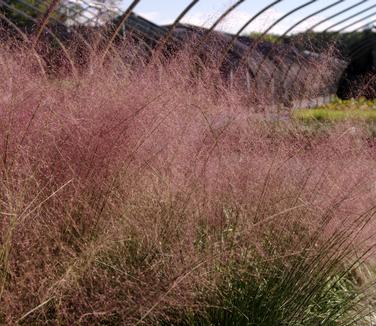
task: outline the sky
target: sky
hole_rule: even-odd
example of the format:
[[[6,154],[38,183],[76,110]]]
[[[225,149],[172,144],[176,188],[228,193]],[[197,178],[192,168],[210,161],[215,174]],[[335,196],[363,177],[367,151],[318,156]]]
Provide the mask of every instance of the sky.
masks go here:
[[[142,0],[137,6],[134,11],[141,16],[158,24],[164,25],[172,23],[179,14],[191,1],[189,0]],[[181,22],[207,27],[211,25],[215,20],[220,15],[236,1],[234,0],[200,0],[184,18]],[[243,3],[225,19],[217,29],[233,33],[240,29],[243,24],[248,20],[256,13],[263,8],[273,2],[272,0],[248,0]],[[258,18],[247,28],[246,32],[256,31],[258,32],[263,31],[271,24],[296,7],[308,2],[308,0],[285,0],[270,9],[263,15]],[[374,8],[348,21],[337,26],[332,30],[337,30],[347,25],[371,14],[372,16],[348,29],[349,30],[360,27],[369,22],[376,19],[376,0],[365,0],[363,4],[319,26],[316,30],[322,30],[375,4]],[[282,34],[286,31],[295,23],[301,19],[317,11],[338,1],[339,0],[316,0],[315,2],[293,14],[276,25],[270,32],[273,33]],[[325,11],[296,27],[292,32],[298,32],[307,29],[316,23],[335,14],[346,8],[360,2],[360,0],[343,0],[341,3]],[[122,0],[122,7],[125,8],[133,1],[130,0]]]

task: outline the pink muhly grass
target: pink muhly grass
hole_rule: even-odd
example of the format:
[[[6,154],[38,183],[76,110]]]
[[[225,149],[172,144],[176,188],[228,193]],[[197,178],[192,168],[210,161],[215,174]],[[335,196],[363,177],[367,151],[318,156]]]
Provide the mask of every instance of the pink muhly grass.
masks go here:
[[[89,60],[92,65],[77,77],[55,78],[41,74],[28,51],[22,49],[17,55],[5,48],[1,52],[1,71],[4,77],[0,89],[0,169],[2,176],[0,187],[0,300],[0,321],[10,324],[17,322],[112,323],[131,324],[171,317],[171,311],[201,311],[208,304],[205,292],[216,298],[225,266],[235,264],[240,270],[251,261],[275,261],[285,257],[305,257],[311,268],[305,277],[297,277],[296,288],[307,289],[310,280],[321,280],[320,269],[330,272],[331,262],[352,260],[353,254],[373,248],[373,215],[364,213],[373,211],[376,188],[375,156],[364,135],[347,132],[347,126],[339,126],[324,134],[310,135],[292,122],[276,122],[260,119],[260,106],[268,115],[273,109],[269,92],[258,93],[252,90],[245,96],[236,76],[231,86],[220,78],[215,60],[206,66],[198,66],[187,49],[166,60],[159,58],[137,69],[109,60],[102,67],[94,57]],[[298,263],[287,259],[282,265],[287,270]],[[332,63],[321,65],[322,72]],[[300,274],[297,268],[291,275]],[[330,246],[332,239],[339,239]]]

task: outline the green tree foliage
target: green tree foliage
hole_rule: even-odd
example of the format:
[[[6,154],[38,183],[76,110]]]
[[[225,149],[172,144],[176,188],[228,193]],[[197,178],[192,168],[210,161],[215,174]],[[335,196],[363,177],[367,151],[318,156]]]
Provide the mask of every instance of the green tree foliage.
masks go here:
[[[283,41],[279,35],[273,34],[269,34],[263,35],[262,33],[258,32],[251,32],[248,36],[253,39],[259,39],[273,43],[282,43]]]
[[[38,20],[45,12],[53,0],[5,0],[0,6],[1,12],[9,19],[19,27],[28,28],[32,28]],[[77,14],[81,12],[83,8],[77,3],[73,4],[68,1],[63,0],[57,9],[54,13],[52,17],[55,18],[51,21],[57,21],[65,22],[73,18],[75,13]]]
[[[76,1],[66,0],[61,0],[60,4],[52,17],[56,19],[51,20],[52,23],[57,20],[66,24],[67,25],[73,25],[78,22],[85,23],[89,19],[99,15],[103,19],[108,16],[111,19],[115,14],[115,9],[119,7],[121,2],[120,0],[107,0],[97,1],[93,7],[88,12],[87,10],[93,2],[91,0],[87,0],[81,3]],[[0,11],[16,25],[25,28],[31,28],[39,18],[44,13],[53,0],[5,0],[0,3]],[[98,8],[98,3],[103,5],[103,10]]]
[[[27,0],[17,1],[19,0],[5,0],[1,7],[1,9],[5,16],[18,26],[25,27],[29,27],[33,26],[38,18],[44,11],[49,6],[50,0],[45,1]]]

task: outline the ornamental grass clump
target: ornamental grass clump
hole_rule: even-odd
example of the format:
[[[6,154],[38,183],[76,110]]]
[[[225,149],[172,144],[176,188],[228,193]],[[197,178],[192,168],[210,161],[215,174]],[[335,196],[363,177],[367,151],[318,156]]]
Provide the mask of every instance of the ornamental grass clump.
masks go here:
[[[375,180],[375,154],[361,129],[356,135],[339,126],[323,137],[302,133],[293,122],[284,122],[282,131],[273,121],[260,119],[260,100],[269,96],[261,93],[257,103],[238,95],[244,91],[221,80],[212,65],[201,66],[197,75],[197,62],[186,49],[165,61],[158,58],[135,68],[122,63],[116,58],[98,66],[94,57],[90,61],[93,65],[76,75],[63,77],[47,75],[40,70],[40,62],[26,49],[6,49],[1,49],[0,124],[0,322],[4,324],[123,325],[178,324],[201,325],[343,325],[372,321],[373,315]]]

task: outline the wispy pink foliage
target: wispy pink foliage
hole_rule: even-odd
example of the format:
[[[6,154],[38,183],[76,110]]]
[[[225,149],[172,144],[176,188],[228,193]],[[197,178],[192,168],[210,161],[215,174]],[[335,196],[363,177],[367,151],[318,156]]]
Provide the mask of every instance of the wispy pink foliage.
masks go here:
[[[238,96],[245,90],[235,84],[230,86],[219,77],[215,65],[199,66],[186,50],[167,60],[158,59],[137,69],[111,61],[100,67],[94,64],[77,77],[53,78],[39,72],[37,60],[26,50],[15,54],[3,48],[0,53],[0,72],[3,77],[0,86],[0,171],[2,178],[0,185],[0,249],[9,251],[9,258],[5,263],[7,276],[1,279],[5,290],[0,293],[2,318],[8,323],[13,323],[46,300],[55,300],[54,312],[49,311],[48,303],[29,316],[31,322],[55,313],[52,319],[72,323],[84,320],[88,315],[95,320],[118,314],[122,323],[132,324],[152,308],[152,316],[164,313],[163,306],[196,305],[198,287],[211,285],[214,290],[216,277],[214,263],[242,253],[244,248],[256,247],[262,256],[268,255],[263,246],[263,235],[269,232],[289,236],[291,243],[287,244],[275,237],[276,255],[300,251],[301,234],[295,231],[300,224],[308,236],[326,223],[318,243],[350,225],[361,213],[374,207],[376,187],[375,155],[361,126],[340,126],[327,133],[310,136],[292,122],[275,121],[267,94],[261,94],[257,102],[251,99],[259,93]],[[231,225],[237,225],[231,244],[236,250],[229,250],[230,245],[223,240]],[[201,227],[206,231],[205,250],[199,250]],[[369,226],[359,238],[373,231]],[[264,114],[256,113],[263,103]],[[108,258],[114,265],[104,267]]]

